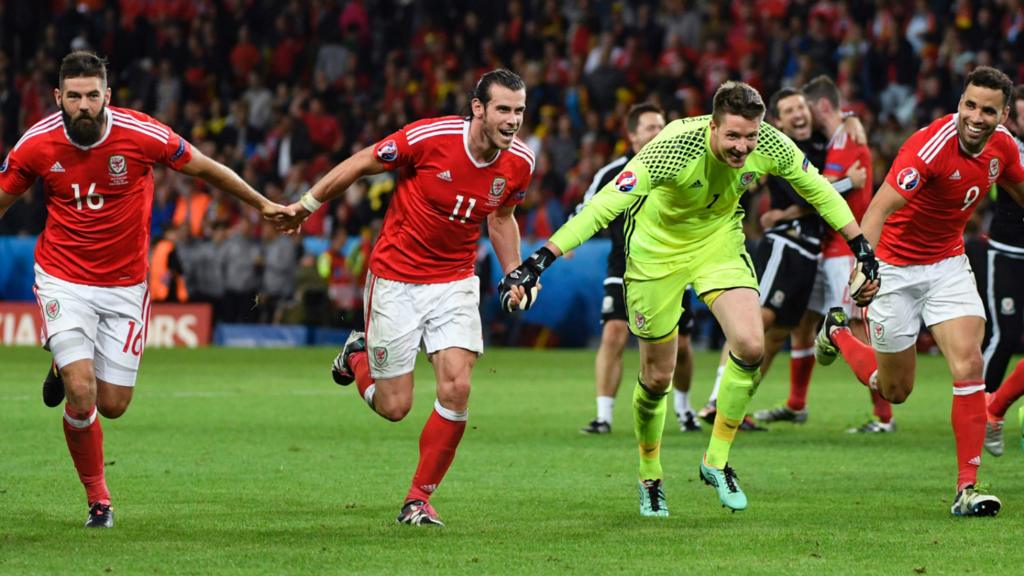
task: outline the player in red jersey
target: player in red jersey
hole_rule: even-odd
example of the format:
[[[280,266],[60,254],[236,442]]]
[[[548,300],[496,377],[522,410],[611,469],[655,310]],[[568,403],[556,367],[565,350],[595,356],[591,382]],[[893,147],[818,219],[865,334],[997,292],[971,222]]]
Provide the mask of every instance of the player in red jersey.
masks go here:
[[[104,474],[103,435],[97,413],[112,419],[122,415],[130,403],[145,341],[150,301],[146,281],[153,191],[152,164],[160,163],[201,179],[238,197],[284,227],[279,218],[291,212],[261,196],[228,168],[206,157],[168,127],[143,114],[131,110],[109,106],[111,93],[106,80],[106,62],[91,52],[77,51],[65,56],[60,67],[60,87],[53,92],[60,112],[47,117],[28,129],[0,166],[0,217],[38,177],[46,184],[47,223],[35,247],[35,293],[44,318],[43,345],[52,352],[61,387],[55,406],[67,395],[63,426],[68,447],[86,493],[90,509],[87,527],[113,527],[113,513]]]
[[[514,136],[522,124],[526,98],[525,83],[515,74],[501,68],[484,74],[475,86],[469,118],[453,116],[418,121],[408,125],[346,159],[311,188],[293,208],[297,224],[330,199],[340,196],[358,177],[398,169],[398,185],[371,257],[365,292],[366,333],[353,332],[331,367],[335,381],[343,386],[355,381],[362,397],[377,414],[393,422],[405,418],[413,401],[413,371],[418,349],[422,346],[434,368],[437,384],[437,400],[420,438],[419,462],[397,522],[418,525],[443,525],[429,501],[451,464],[466,425],[471,371],[483,347],[479,306],[479,279],[473,274],[481,225],[486,220],[493,248],[505,273],[515,268],[520,260],[520,237],[513,211],[522,201],[534,168],[533,152]]]
[[[981,348],[985,316],[972,271],[964,253],[963,236],[965,225],[981,197],[997,182],[1020,203],[1024,203],[1024,171],[1014,139],[1001,123],[1007,116],[1013,84],[1003,72],[981,65],[967,76],[957,112],[939,119],[910,137],[904,144],[862,220],[865,237],[879,247],[881,289],[868,311],[870,347],[857,340],[848,328],[846,315],[840,307],[830,310],[818,336],[816,353],[821,363],[828,364],[840,352],[861,382],[895,404],[904,402],[913,389],[919,326],[923,319],[946,358],[953,380],[952,420],[958,463],[957,494],[950,512],[958,516],[992,516],[1002,507],[998,498],[975,491],[985,429],[986,413]]]

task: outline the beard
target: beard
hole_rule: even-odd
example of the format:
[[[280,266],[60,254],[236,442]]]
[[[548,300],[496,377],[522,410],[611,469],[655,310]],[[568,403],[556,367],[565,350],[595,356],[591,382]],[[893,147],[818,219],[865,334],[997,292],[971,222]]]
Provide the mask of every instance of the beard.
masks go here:
[[[69,138],[76,144],[80,146],[87,147],[96,143],[101,138],[105,114],[105,104],[95,116],[90,116],[86,111],[81,112],[74,118],[61,106],[61,112],[64,125]]]

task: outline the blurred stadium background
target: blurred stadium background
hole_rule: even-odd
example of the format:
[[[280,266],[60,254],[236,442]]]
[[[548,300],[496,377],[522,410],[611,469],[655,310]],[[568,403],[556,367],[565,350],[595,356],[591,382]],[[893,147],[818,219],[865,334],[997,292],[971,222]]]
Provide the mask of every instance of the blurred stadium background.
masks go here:
[[[521,136],[540,160],[525,204],[517,215],[527,247],[556,229],[580,200],[595,171],[627,148],[620,121],[629,105],[646,99],[659,103],[671,118],[707,112],[714,88],[728,77],[748,81],[767,96],[782,86],[797,86],[821,72],[831,75],[866,126],[874,155],[876,180],[883,178],[900,142],[911,131],[954,109],[962,78],[975,64],[994,64],[1019,82],[1024,55],[1024,6],[1013,0],[887,2],[776,0],[709,2],[687,0],[605,1],[512,0],[493,4],[461,0],[221,0],[8,0],[0,4],[0,155],[5,155],[26,128],[55,109],[52,94],[60,58],[71,49],[91,48],[109,59],[114,103],[151,113],[237,172],[274,200],[293,202],[336,162],[408,122],[423,117],[464,112],[474,80],[485,70],[505,65],[523,76],[528,85],[528,110]],[[391,173],[363,180],[306,224],[302,238],[280,237],[230,198],[176,173],[158,169],[153,216],[153,271],[150,282],[157,303],[150,346],[332,344],[361,322],[361,289],[367,256],[395,183]],[[520,318],[498,314],[493,293],[496,277],[488,242],[481,243],[480,266],[485,288],[482,308],[490,345],[585,346],[599,335],[599,305],[607,242],[598,238],[553,270],[541,306]],[[33,344],[37,333],[31,300],[31,249],[46,220],[41,183],[0,220],[0,339],[5,344]],[[710,315],[701,314],[695,344],[714,349],[721,341]],[[755,191],[746,198],[750,242],[761,236],[756,216],[768,199]],[[986,210],[981,209],[970,233],[985,232]]]

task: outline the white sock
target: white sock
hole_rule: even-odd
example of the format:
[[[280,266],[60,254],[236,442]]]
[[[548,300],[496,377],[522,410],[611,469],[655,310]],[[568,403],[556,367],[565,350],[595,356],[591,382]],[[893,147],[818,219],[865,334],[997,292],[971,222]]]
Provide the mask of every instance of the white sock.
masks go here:
[[[612,423],[612,417],[615,399],[611,396],[597,396],[597,420],[603,422],[610,424]]]
[[[375,394],[376,385],[372,383],[365,391],[363,395],[364,399],[371,409],[374,409],[374,405],[373,401]]]
[[[693,412],[689,400],[689,392],[684,392],[674,388],[674,403],[675,413],[680,416],[684,416],[689,413]]]
[[[721,382],[725,369],[725,365],[720,365],[717,370],[716,376],[711,394],[710,394],[708,402],[716,402]]]

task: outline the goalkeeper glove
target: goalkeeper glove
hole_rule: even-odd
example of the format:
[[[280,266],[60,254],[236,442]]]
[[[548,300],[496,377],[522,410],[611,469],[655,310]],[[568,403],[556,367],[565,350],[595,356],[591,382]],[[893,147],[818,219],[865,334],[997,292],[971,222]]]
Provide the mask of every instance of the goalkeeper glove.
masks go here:
[[[528,310],[536,300],[539,278],[541,274],[557,257],[546,247],[541,247],[531,255],[516,268],[509,272],[501,281],[499,285],[499,299],[502,310],[509,312],[520,310]],[[525,294],[516,307],[511,301],[511,289],[515,286],[521,286],[524,290]]]
[[[865,283],[879,279],[879,265],[872,248],[869,243],[862,234],[848,241],[848,245],[851,249],[856,259],[855,271],[850,283],[850,293],[851,297],[856,298]]]

